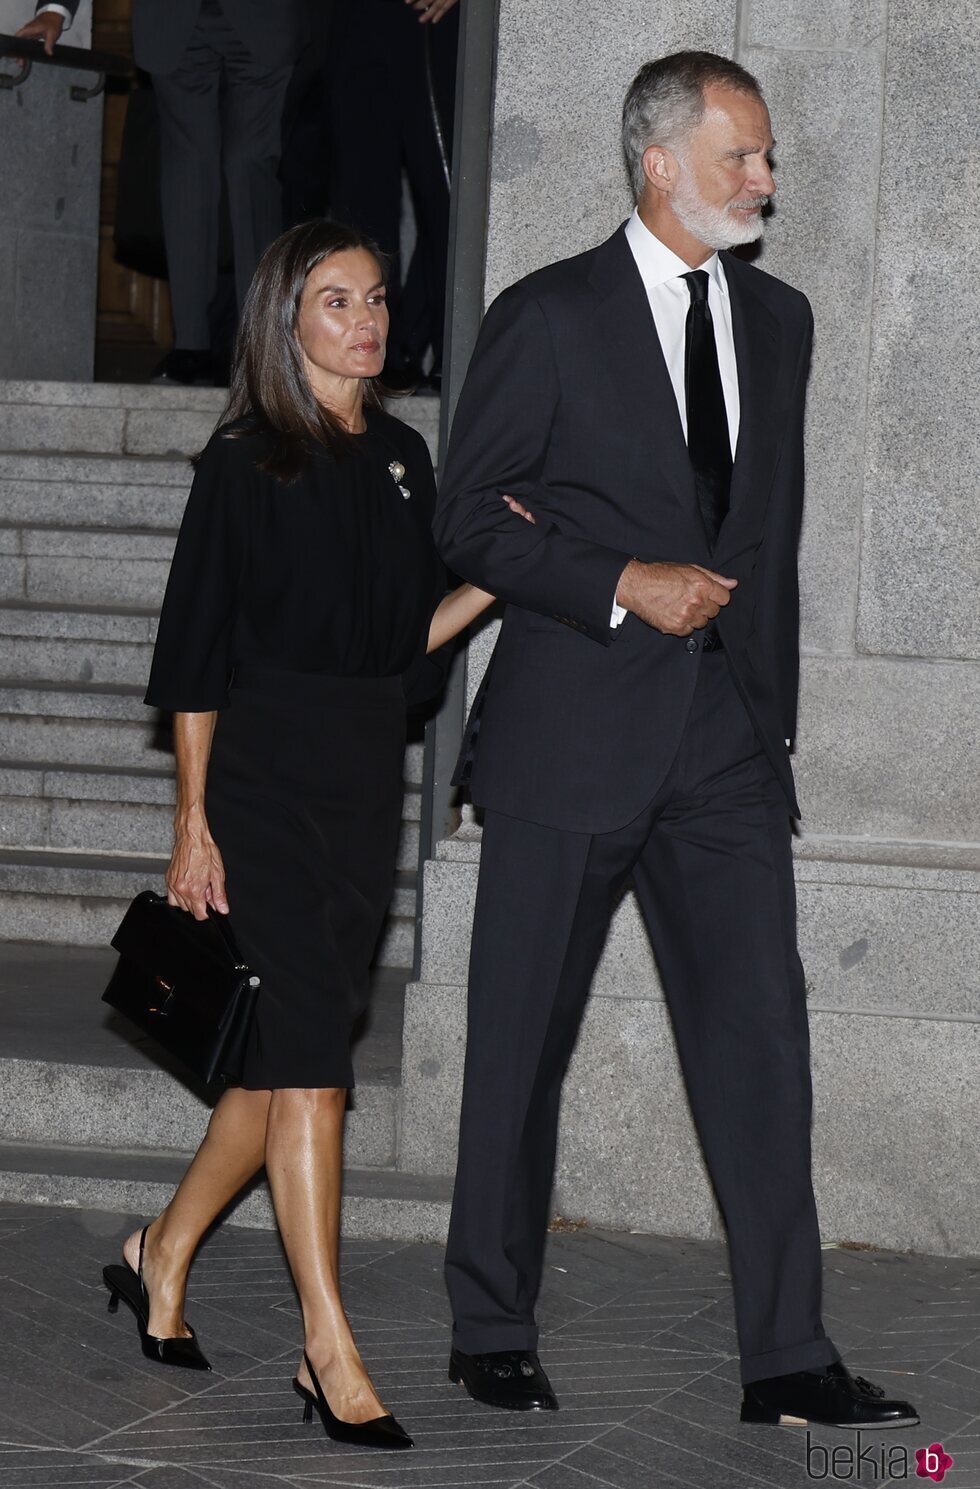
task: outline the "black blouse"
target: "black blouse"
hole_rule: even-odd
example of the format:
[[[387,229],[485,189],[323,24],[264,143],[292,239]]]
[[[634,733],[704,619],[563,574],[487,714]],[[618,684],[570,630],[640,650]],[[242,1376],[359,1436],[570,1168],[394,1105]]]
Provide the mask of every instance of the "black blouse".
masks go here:
[[[234,439],[216,431],[200,458],[182,522],[164,601],[145,702],[168,711],[205,712],[225,707],[234,668],[243,665],[343,676],[403,676],[409,703],[422,700],[440,687],[450,648],[425,658],[430,619],[445,590],[445,574],[430,534],[436,486],[427,446],[418,432],[380,410],[368,409],[366,433],[353,437],[350,454],[334,458],[325,448],[312,452],[301,476],[289,485],[257,468],[268,449],[264,436],[252,431]]]

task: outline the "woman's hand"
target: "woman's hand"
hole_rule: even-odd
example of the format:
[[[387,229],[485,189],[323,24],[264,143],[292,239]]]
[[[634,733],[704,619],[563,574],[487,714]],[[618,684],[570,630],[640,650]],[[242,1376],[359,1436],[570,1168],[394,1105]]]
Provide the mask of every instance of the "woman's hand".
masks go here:
[[[534,525],[536,520],[532,513],[515,498],[509,495],[505,494],[501,498],[508,506],[513,513],[523,518]]]
[[[456,4],[458,0],[405,0],[405,3],[417,12],[420,23],[436,23],[444,17]]]
[[[206,919],[209,905],[224,915],[229,911],[225,888],[225,872],[220,852],[209,831],[204,809],[207,767],[217,716],[215,711],[205,712],[176,712],[173,720],[177,775],[174,851],[166,878],[168,903],[192,913],[198,921]]]
[[[221,854],[202,818],[199,823],[177,826],[174,849],[166,878],[168,903],[191,913],[198,920],[206,920],[209,905],[222,914],[230,912],[225,890],[225,872]]]

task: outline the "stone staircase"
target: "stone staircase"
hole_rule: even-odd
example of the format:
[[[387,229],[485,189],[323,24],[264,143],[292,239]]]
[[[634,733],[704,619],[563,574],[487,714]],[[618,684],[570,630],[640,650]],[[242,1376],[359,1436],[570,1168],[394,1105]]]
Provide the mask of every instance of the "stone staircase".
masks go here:
[[[133,893],[160,884],[169,851],[174,777],[168,729],[141,701],[173,544],[190,481],[187,456],[204,446],[224,403],[220,391],[54,383],[0,383],[0,950],[3,1023],[18,1032],[19,1054],[6,1042],[0,1066],[0,1197],[94,1198],[110,1208],[151,1209],[203,1132],[207,1106],[160,1068],[159,1054],[122,1037],[97,999],[113,959],[103,951]],[[446,1188],[396,1174],[402,992],[413,954],[422,767],[422,745],[411,744],[406,755],[404,812],[395,895],[377,958],[380,1014],[363,1041],[358,1093],[349,1123],[349,1231],[417,1236],[442,1233]],[[400,401],[397,411],[436,444],[438,403],[425,399]],[[257,1191],[235,1216],[242,1223],[271,1224],[265,1192]]]

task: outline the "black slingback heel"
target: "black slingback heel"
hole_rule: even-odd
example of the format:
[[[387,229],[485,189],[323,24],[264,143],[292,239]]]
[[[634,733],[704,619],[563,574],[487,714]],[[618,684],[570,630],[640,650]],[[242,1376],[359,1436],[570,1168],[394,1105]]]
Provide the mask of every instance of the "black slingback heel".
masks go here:
[[[299,1382],[298,1378],[293,1378],[293,1386],[304,1402],[303,1423],[312,1422],[314,1409],[318,1412],[327,1435],[333,1440],[376,1449],[406,1449],[414,1447],[414,1442],[390,1413],[363,1423],[348,1423],[337,1418],[330,1408],[308,1355],[304,1351],[304,1358],[315,1390],[311,1392]]]
[[[127,1263],[109,1265],[103,1268],[103,1278],[110,1292],[108,1311],[113,1314],[118,1310],[119,1298],[123,1298],[135,1314],[143,1353],[147,1358],[165,1364],[200,1370],[210,1371],[212,1367],[200,1349],[192,1329],[190,1337],[159,1338],[148,1333],[149,1301],[143,1277],[143,1260],[147,1228],[140,1235],[138,1272]]]

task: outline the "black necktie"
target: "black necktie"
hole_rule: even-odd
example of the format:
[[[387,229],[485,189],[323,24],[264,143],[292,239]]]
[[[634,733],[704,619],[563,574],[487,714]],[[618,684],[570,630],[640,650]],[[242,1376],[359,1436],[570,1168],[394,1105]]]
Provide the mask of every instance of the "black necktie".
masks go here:
[[[712,549],[729,506],[732,459],[728,420],[719,370],[714,330],[708,303],[709,276],[706,271],[696,270],[682,276],[690,289],[691,303],[687,315],[685,335],[685,385],[689,454],[694,472],[698,500],[709,545]]]

